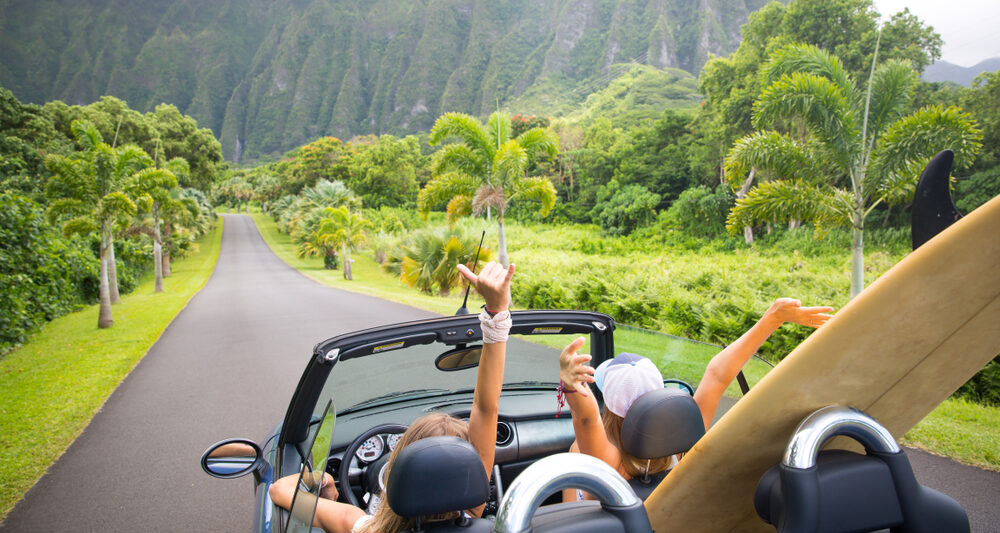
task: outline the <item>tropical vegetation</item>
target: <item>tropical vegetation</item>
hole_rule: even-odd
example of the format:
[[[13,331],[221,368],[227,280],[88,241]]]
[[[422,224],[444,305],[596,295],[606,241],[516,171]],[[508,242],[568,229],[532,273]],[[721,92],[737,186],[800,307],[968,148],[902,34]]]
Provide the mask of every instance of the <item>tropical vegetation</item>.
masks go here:
[[[894,205],[911,199],[922,167],[933,155],[946,148],[955,152],[955,169],[968,169],[979,150],[981,135],[969,115],[956,107],[926,106],[906,116],[918,75],[908,63],[896,59],[877,65],[877,49],[867,85],[857,86],[838,58],[812,45],[789,45],[776,51],[765,67],[764,76],[771,82],[754,105],[753,122],[756,127],[783,127],[784,132],[764,129],[737,140],[727,158],[726,177],[734,190],[750,182],[755,171],[769,176],[769,180],[752,188],[738,200],[726,223],[731,233],[749,226],[770,222],[813,222],[819,231],[832,225],[852,228],[851,296],[857,295],[864,287],[863,233],[867,216],[881,204]],[[808,134],[794,135],[804,128]]]
[[[539,214],[544,217],[555,203],[556,193],[552,183],[546,176],[527,176],[527,170],[544,156],[551,158],[558,152],[558,137],[548,128],[532,128],[513,138],[510,115],[498,111],[491,114],[486,125],[473,117],[459,113],[448,113],[439,118],[430,132],[429,141],[433,146],[456,137],[460,142],[446,143],[435,154],[431,166],[434,176],[420,191],[417,201],[418,211],[425,213],[442,204],[447,204],[447,213],[450,221],[471,213],[478,215],[496,213],[498,232],[498,261],[505,265],[509,264],[504,229],[504,215],[513,200],[536,200],[540,203]]]

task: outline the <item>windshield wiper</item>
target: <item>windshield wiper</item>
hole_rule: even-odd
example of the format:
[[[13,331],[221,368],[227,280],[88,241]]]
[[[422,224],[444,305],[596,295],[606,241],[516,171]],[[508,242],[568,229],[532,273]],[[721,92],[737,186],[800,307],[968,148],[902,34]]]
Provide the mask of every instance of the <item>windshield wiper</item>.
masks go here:
[[[450,394],[452,391],[446,389],[434,388],[418,389],[391,393],[367,400],[354,405],[344,410],[339,414],[347,414],[367,408],[392,403],[415,396],[422,396],[424,395],[437,396],[444,394]]]

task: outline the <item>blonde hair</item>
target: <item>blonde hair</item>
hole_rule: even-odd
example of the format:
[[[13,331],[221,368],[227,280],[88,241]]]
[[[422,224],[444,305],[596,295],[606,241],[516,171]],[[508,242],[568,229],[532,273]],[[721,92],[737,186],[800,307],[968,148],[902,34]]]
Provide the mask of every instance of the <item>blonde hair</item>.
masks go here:
[[[456,436],[468,441],[470,437],[467,423],[444,413],[431,413],[416,420],[405,432],[397,445],[391,453],[385,473],[387,480],[398,454],[410,444],[425,438],[439,436]],[[416,524],[416,519],[399,516],[391,510],[386,493],[385,500],[371,520],[357,531],[361,533],[396,533],[405,529],[413,529]],[[438,521],[454,519],[460,517],[460,511],[420,517],[422,522]]]
[[[621,434],[624,418],[613,413],[605,407],[602,414],[602,420],[605,432],[609,440],[620,451],[621,463],[618,468],[632,478],[640,477],[647,473],[652,474],[667,470],[671,464],[671,456],[648,460],[638,458],[627,453],[624,449],[621,442]]]

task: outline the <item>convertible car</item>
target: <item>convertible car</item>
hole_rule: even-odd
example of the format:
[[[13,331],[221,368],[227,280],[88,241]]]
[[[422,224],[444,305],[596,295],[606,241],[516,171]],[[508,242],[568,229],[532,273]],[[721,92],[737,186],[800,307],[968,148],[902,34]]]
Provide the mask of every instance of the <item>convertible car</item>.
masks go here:
[[[253,473],[257,502],[256,531],[298,531],[311,522],[317,489],[311,481],[321,470],[330,473],[338,485],[341,501],[372,509],[382,501],[380,472],[403,432],[413,420],[434,410],[466,419],[471,409],[482,336],[477,315],[465,315],[384,326],[337,336],[316,345],[288,407],[284,421],[260,444],[244,439],[229,439],[212,446],[201,459],[204,470],[215,477],[232,478]],[[514,323],[508,348],[497,430],[496,466],[489,481],[484,516],[495,517],[506,490],[527,467],[544,458],[567,451],[574,438],[569,409],[557,406],[558,354],[572,339],[584,335],[595,366],[613,355],[615,322],[608,315],[575,311],[521,311],[512,313]],[[267,489],[274,480],[292,474],[302,474],[303,480],[290,513],[270,502]],[[666,390],[689,398],[694,389],[683,379],[667,379]],[[634,332],[638,343],[649,334]],[[703,367],[704,361],[688,362],[691,367]],[[560,500],[548,493],[546,500],[552,504]],[[768,367],[759,360],[757,374]]]
[[[382,489],[388,485],[394,511],[404,516],[419,516],[486,505],[483,520],[427,525],[426,531],[564,531],[653,531],[642,504],[659,479],[634,479],[628,483],[601,461],[567,451],[574,438],[569,409],[560,410],[556,397],[559,351],[574,338],[584,335],[595,366],[615,354],[615,322],[608,315],[577,311],[514,311],[497,430],[496,464],[488,481],[475,452],[468,443],[442,437],[427,439],[401,455],[388,481],[381,475],[391,451],[410,422],[434,410],[465,419],[471,409],[481,338],[478,318],[473,314],[383,326],[338,336],[316,344],[284,418],[262,445],[246,439],[226,439],[207,449],[200,462],[207,473],[223,479],[253,474],[256,499],[256,532],[310,531],[323,472],[329,473],[338,485],[340,500],[372,511],[386,500]],[[659,457],[687,451],[704,433],[700,414],[691,397],[693,389],[685,379],[665,379],[665,389],[646,395],[630,410],[623,428],[623,444],[639,457]],[[848,434],[881,453],[899,452],[891,438],[860,413],[836,411],[824,414],[822,435]],[[771,473],[761,482],[759,512],[764,519],[778,524],[796,516],[777,474]],[[273,505],[267,490],[277,478],[298,474],[301,480],[290,512]],[[704,368],[703,355],[659,354],[661,369],[696,382],[691,368]],[[865,483],[886,482],[887,473],[848,459],[846,466],[829,467],[855,469]],[[563,488],[581,488],[596,496],[598,501],[560,503]],[[624,330],[630,350],[669,338]],[[756,358],[745,369],[753,382],[769,367]],[[749,386],[743,378],[740,387],[729,392],[729,405]],[[798,461],[815,460],[799,451]],[[483,478],[470,487],[469,475]],[[873,512],[896,507],[876,505]],[[833,474],[834,484],[844,479]]]

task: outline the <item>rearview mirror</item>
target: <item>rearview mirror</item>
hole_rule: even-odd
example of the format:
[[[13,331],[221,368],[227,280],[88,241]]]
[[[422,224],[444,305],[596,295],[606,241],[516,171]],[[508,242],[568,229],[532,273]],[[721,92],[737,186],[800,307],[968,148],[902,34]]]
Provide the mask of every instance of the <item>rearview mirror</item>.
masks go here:
[[[201,458],[201,465],[204,471],[214,477],[226,479],[241,477],[255,470],[261,462],[261,449],[256,443],[247,439],[227,439],[208,448]]]
[[[467,347],[463,346],[446,352],[438,356],[435,361],[435,365],[439,370],[446,371],[454,371],[461,370],[478,366],[482,352],[482,346],[477,346]]]

